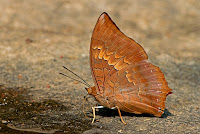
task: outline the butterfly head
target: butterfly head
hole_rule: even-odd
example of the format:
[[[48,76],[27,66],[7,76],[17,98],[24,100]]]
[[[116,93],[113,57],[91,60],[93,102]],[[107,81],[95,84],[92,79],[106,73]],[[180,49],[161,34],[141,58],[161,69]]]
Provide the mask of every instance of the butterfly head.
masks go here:
[[[94,87],[88,87],[90,88],[85,88],[89,95],[94,95],[96,92],[96,88]]]
[[[90,86],[89,88],[85,88],[89,95],[93,94],[92,93],[92,88]]]

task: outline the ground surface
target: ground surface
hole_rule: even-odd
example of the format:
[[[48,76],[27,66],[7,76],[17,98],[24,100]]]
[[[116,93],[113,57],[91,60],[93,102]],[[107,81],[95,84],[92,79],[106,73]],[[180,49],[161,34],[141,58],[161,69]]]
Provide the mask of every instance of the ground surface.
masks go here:
[[[199,103],[200,77],[200,2],[195,0],[164,0],[166,1],[154,0],[150,1],[146,0],[119,0],[111,1],[103,0],[99,1],[89,0],[50,0],[46,1],[36,0],[0,0],[0,91],[1,97],[0,104],[0,133],[34,133],[38,132],[49,133],[83,133],[87,134],[96,133],[194,133],[200,133],[200,107]],[[123,125],[116,111],[106,109],[102,109],[96,113],[99,121],[91,125],[91,118],[85,118],[82,109],[82,104],[84,97],[87,93],[82,84],[59,75],[59,71],[70,75],[62,66],[63,64],[84,78],[89,84],[93,85],[89,64],[89,47],[92,31],[99,16],[105,10],[112,18],[121,30],[128,36],[134,39],[142,45],[146,51],[151,62],[161,68],[165,75],[169,85],[173,90],[173,94],[167,97],[165,114],[162,119],[145,115],[138,116],[134,114],[122,113],[124,119],[128,125]],[[91,109],[96,103],[93,99],[89,98],[85,105],[88,116],[92,117]]]

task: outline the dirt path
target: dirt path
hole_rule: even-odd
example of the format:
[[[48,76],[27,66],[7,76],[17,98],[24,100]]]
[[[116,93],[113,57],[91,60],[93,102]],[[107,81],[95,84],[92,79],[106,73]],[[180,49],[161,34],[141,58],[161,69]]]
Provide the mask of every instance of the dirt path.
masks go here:
[[[83,0],[78,2],[71,0],[50,0],[46,1],[34,0],[35,1],[27,0],[0,0],[0,92],[1,96],[0,107],[0,133],[20,132],[24,131],[27,133],[37,132],[60,133],[114,133],[198,133],[200,124],[199,100],[200,78],[200,24],[200,4],[193,0],[178,1],[170,0],[163,1],[157,0],[148,1],[126,0],[106,1],[108,0],[97,1]],[[125,34],[138,42],[143,46],[147,53],[151,62],[161,68],[165,75],[171,89],[173,89],[173,94],[167,97],[166,106],[166,114],[161,118],[151,117],[147,115],[139,115],[122,113],[124,119],[128,125],[123,125],[116,111],[104,109],[97,112],[97,116],[98,122],[91,124],[91,118],[85,118],[82,109],[82,102],[87,93],[82,84],[59,75],[59,71],[68,74],[62,67],[64,65],[77,73],[86,80],[89,84],[93,85],[89,64],[89,47],[92,31],[99,16],[105,10]],[[86,102],[86,109],[88,116],[92,116],[92,108],[96,103],[91,97]]]

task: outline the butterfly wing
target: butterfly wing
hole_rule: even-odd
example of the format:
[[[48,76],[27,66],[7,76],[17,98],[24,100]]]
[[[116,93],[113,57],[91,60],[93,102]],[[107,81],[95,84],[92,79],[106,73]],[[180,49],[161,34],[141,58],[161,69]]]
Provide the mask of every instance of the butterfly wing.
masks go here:
[[[103,13],[99,18],[93,32],[90,48],[90,63],[92,75],[95,85],[97,94],[101,94],[107,97],[113,97],[112,103],[117,106],[123,111],[134,113],[150,113],[156,116],[161,116],[165,107],[165,102],[167,94],[172,91],[168,86],[163,74],[159,68],[153,65],[147,61],[148,57],[146,53],[142,47],[137,43],[133,40],[122,33],[107,14],[108,13]]]

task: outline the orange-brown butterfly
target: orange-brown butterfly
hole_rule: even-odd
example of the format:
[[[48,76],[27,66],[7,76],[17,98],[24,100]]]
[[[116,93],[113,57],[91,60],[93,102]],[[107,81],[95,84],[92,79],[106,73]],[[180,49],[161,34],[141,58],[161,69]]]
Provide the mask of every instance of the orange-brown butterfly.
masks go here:
[[[171,93],[172,89],[169,88],[163,74],[159,68],[155,66],[148,62],[148,57],[141,45],[140,45],[132,39],[123,34],[109,16],[104,11],[100,16],[93,31],[90,47],[90,65],[93,79],[95,86],[93,87],[86,88],[88,94],[93,96],[101,105],[111,109],[117,108],[123,124],[127,124],[122,119],[120,110],[126,112],[139,114],[146,113],[159,117],[164,113],[165,106],[165,102],[167,95]],[[93,112],[94,114],[93,123],[95,118],[95,107],[93,107]]]

